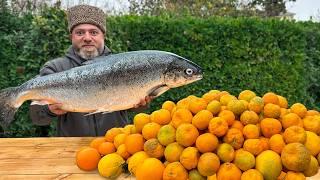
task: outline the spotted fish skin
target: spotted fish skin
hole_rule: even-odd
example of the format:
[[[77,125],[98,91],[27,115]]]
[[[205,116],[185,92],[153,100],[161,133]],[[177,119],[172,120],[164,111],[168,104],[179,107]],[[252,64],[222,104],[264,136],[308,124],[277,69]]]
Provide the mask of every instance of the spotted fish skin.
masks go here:
[[[96,113],[101,112],[111,112],[133,108],[143,98],[149,95],[158,96],[170,89],[182,86],[196,81],[202,79],[202,71],[201,67],[190,61],[178,55],[169,52],[152,50],[145,50],[141,51],[134,51],[101,57],[89,61],[83,66],[73,68],[69,70],[48,75],[34,78],[17,87],[12,87],[0,91],[0,125],[5,126],[9,124],[14,118],[14,114],[19,107],[27,100],[31,100],[38,104],[44,104],[61,103],[63,110],[74,112]]]

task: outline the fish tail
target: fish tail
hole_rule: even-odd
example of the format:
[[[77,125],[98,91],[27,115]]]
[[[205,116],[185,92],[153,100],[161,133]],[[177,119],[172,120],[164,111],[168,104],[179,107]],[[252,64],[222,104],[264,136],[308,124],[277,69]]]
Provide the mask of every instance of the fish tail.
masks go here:
[[[17,88],[15,87],[10,87],[0,91],[0,125],[4,128],[8,127],[8,126],[14,119],[15,112],[16,112],[18,108],[14,106],[14,103],[17,92]]]

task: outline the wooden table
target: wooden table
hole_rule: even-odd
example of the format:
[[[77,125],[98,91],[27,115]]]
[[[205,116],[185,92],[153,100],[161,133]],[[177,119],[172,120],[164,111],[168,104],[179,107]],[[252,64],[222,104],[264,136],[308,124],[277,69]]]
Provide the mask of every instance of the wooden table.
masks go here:
[[[75,163],[75,154],[78,149],[83,146],[88,146],[93,137],[80,137],[60,138],[53,137],[49,138],[0,138],[0,180],[9,179],[30,179],[34,180],[41,179],[90,179],[106,179],[101,177],[97,171],[91,171],[89,172],[80,170]],[[134,177],[123,174],[118,179],[134,180]],[[320,180],[320,172],[317,175],[306,179],[311,180]]]
[[[40,179],[106,179],[101,177],[97,171],[83,171],[78,168],[75,162],[75,154],[78,149],[83,146],[88,146],[93,137],[82,137],[60,138],[53,137],[51,138],[0,138],[0,180],[9,179],[33,179],[31,180]],[[124,174],[117,179],[135,179]]]

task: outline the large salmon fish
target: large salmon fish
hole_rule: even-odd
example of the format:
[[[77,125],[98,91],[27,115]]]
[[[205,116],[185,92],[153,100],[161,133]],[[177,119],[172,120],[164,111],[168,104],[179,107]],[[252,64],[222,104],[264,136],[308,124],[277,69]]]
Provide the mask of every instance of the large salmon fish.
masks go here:
[[[27,100],[32,100],[34,104],[46,104],[59,103],[63,104],[62,109],[71,112],[85,112],[89,113],[110,112],[133,108],[143,98],[147,96],[158,96],[170,89],[185,85],[201,79],[202,77],[202,69],[194,63],[182,57],[172,53],[161,51],[147,50],[141,51],[134,51],[116,54],[98,58],[88,61],[85,65],[61,72],[34,78],[17,87],[11,87],[0,91],[0,122],[1,126],[5,127],[14,119],[14,115],[17,109]]]

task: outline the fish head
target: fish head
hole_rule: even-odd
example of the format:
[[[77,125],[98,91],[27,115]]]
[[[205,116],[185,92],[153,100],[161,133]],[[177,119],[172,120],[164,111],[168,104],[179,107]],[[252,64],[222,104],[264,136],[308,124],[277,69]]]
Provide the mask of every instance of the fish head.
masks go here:
[[[168,65],[164,74],[165,83],[168,87],[173,88],[183,86],[202,79],[203,77],[203,71],[201,67],[195,63],[187,59],[177,55],[173,54],[172,53],[171,59],[172,57],[172,62],[168,64]]]

